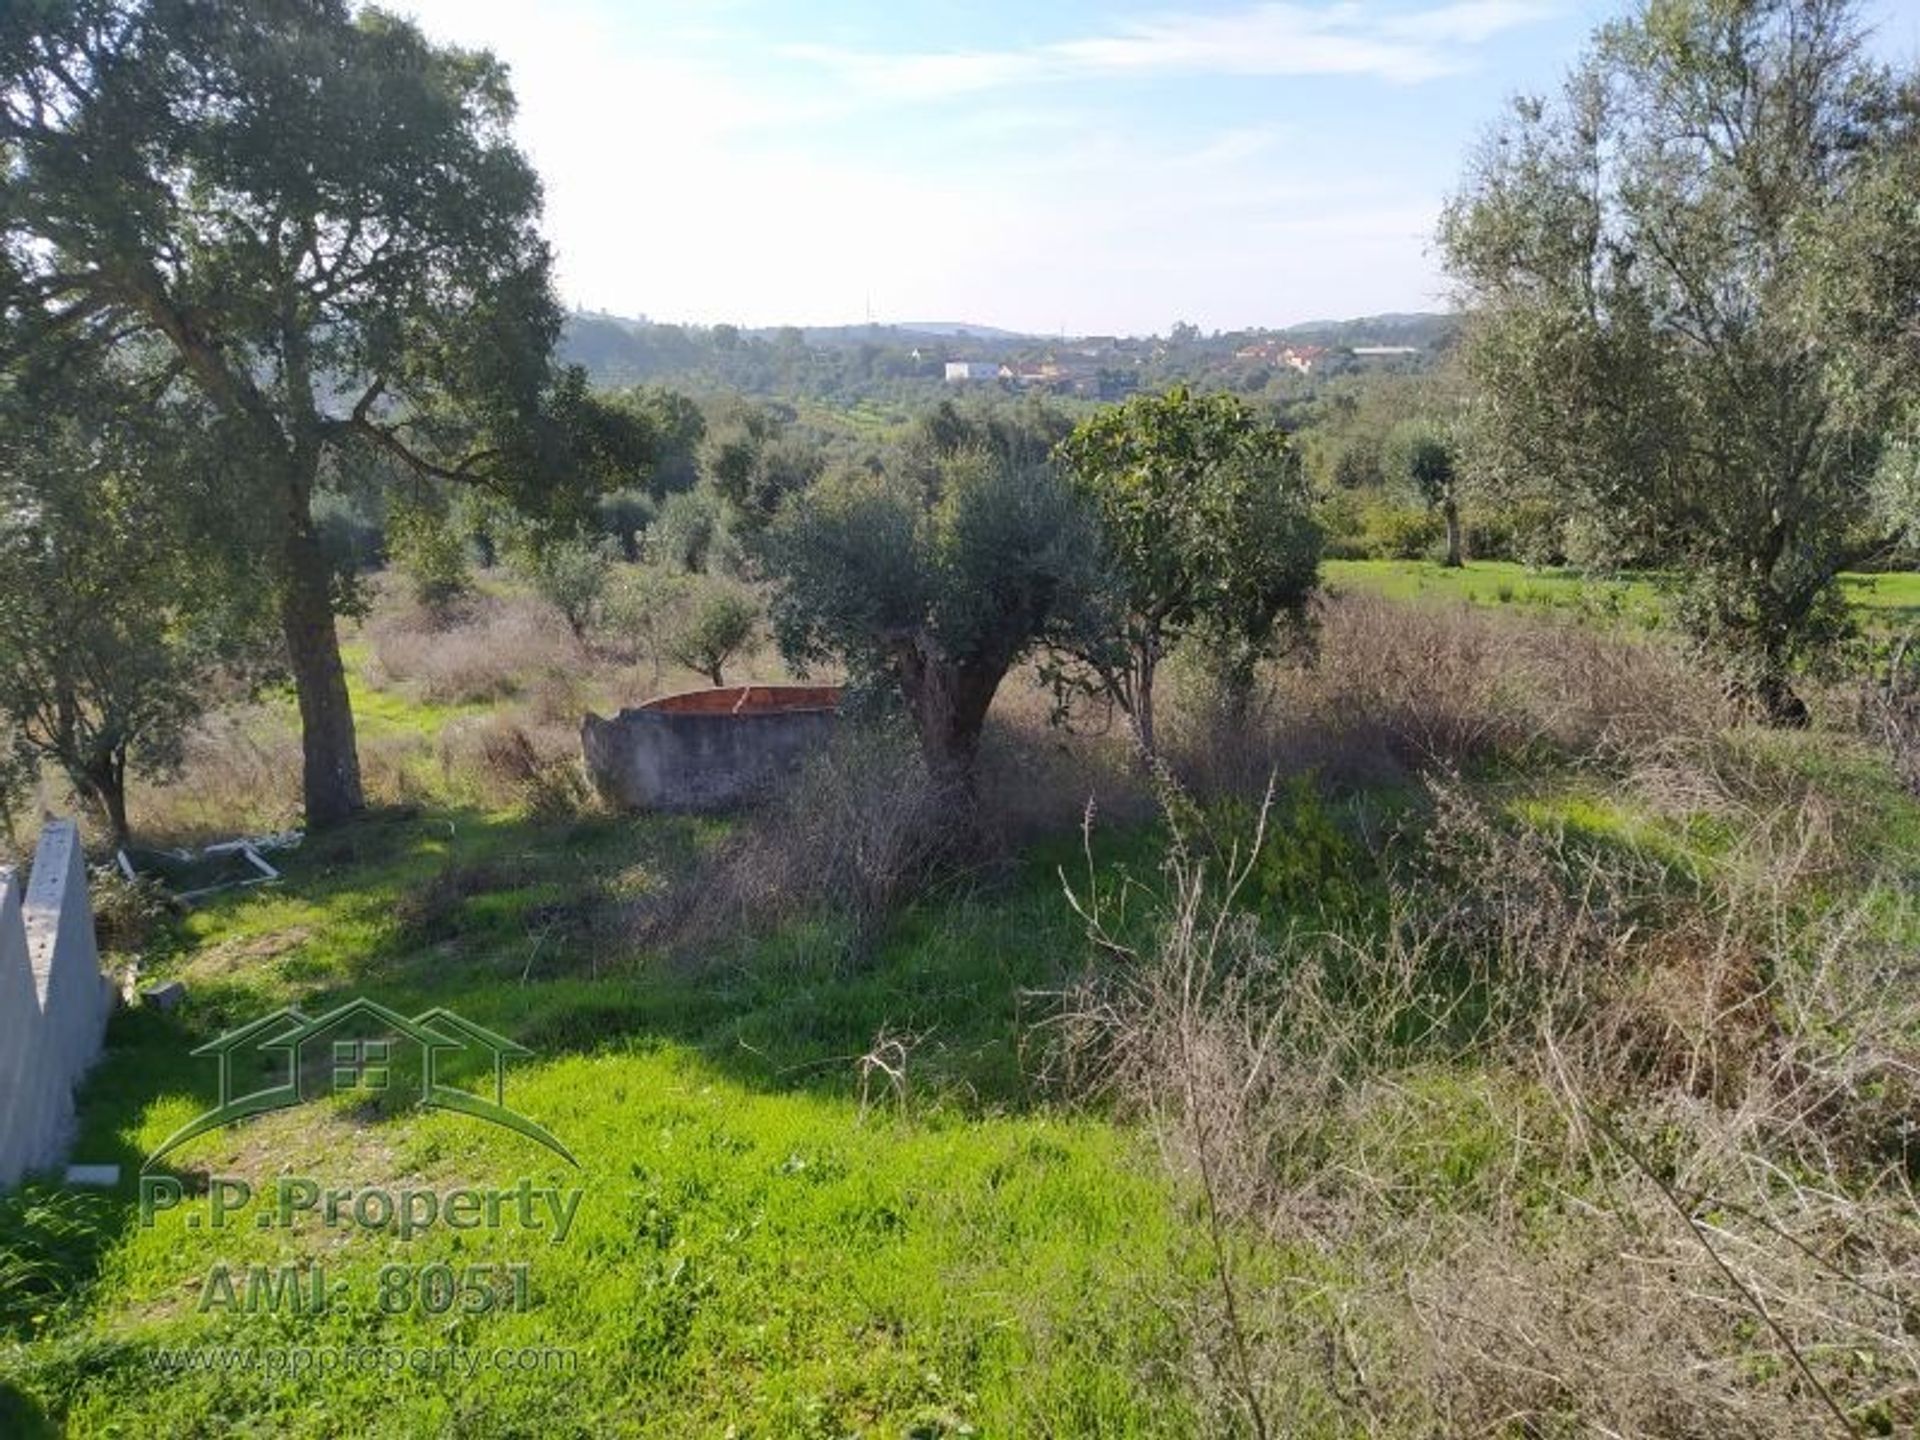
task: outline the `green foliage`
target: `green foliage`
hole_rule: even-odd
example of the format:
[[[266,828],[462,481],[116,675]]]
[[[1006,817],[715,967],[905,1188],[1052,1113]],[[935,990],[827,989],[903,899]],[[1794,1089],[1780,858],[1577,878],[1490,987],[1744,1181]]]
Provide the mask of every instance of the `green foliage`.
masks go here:
[[[616,543],[624,560],[635,562],[642,558],[642,537],[654,518],[655,507],[647,491],[640,489],[620,488],[601,495],[595,503],[595,525]]]
[[[729,525],[725,505],[714,489],[704,484],[666,497],[649,532],[646,549],[649,559],[687,574],[738,569],[738,549]]]
[[[706,419],[698,403],[689,396],[663,386],[643,385],[613,395],[608,402],[641,418],[649,437],[648,493],[655,500],[693,487],[699,477],[697,452],[706,434]]]
[[[1426,558],[1444,539],[1444,528],[1440,517],[1430,510],[1397,505],[1383,500],[1367,504],[1362,509],[1357,558],[1411,560]]]
[[[817,449],[784,429],[772,414],[760,408],[742,406],[711,427],[700,449],[700,475],[724,503],[731,526],[744,535],[764,529],[786,498],[805,489],[818,478],[824,461]]]
[[[1805,718],[1788,667],[1827,650],[1839,633],[1833,594],[1837,572],[1878,548],[1868,497],[1890,429],[1907,416],[1920,355],[1893,337],[1911,322],[1909,297],[1920,282],[1920,219],[1910,203],[1920,164],[1890,76],[1864,60],[1852,7],[1823,0],[1765,0],[1735,7],[1662,3],[1608,27],[1556,101],[1524,100],[1479,157],[1442,225],[1446,256],[1477,310],[1466,350],[1479,393],[1475,447],[1490,468],[1518,484],[1546,483],[1568,511],[1591,518],[1583,558],[1615,564],[1654,559],[1686,593],[1678,609],[1692,633],[1721,656],[1735,682],[1777,721]]]
[[[511,138],[513,102],[504,67],[487,54],[432,45],[412,24],[371,7],[357,14],[342,0],[265,0],[260,5],[184,5],[165,0],[66,0],[0,8],[0,151],[0,304],[8,358],[89,349],[139,371],[155,398],[195,395],[222,419],[228,453],[246,458],[227,497],[228,527],[247,527],[274,567],[286,652],[301,700],[308,819],[319,825],[349,816],[364,799],[332,608],[340,592],[310,518],[320,478],[378,457],[442,479],[483,482],[529,506],[569,509],[632,468],[645,434],[586,393],[583,373],[556,371],[549,361],[561,321],[538,223],[539,181]]]
[[[519,537],[509,551],[511,565],[533,590],[559,611],[576,637],[583,638],[600,620],[612,573],[618,560],[617,544],[609,538],[580,535],[553,535],[534,530]]]
[[[750,591],[730,582],[709,580],[695,589],[682,606],[665,639],[665,650],[675,661],[702,674],[715,686],[725,685],[724,666],[754,640],[762,609]]]
[[[1109,624],[1073,652],[1085,669],[1055,671],[1058,683],[1098,689],[1119,703],[1132,720],[1142,750],[1153,753],[1152,689],[1155,671],[1166,651],[1188,632],[1202,633],[1222,652],[1234,652],[1250,681],[1253,661],[1275,641],[1282,618],[1301,627],[1316,578],[1322,536],[1311,510],[1309,491],[1284,435],[1231,395],[1196,396],[1179,387],[1162,396],[1139,396],[1084,421],[1058,448],[1061,462],[1096,513],[1118,596]]]
[[[989,456],[997,463],[1021,470],[1046,464],[1059,444],[1074,428],[1071,418],[1039,396],[1027,395],[1015,402],[975,401],[963,406],[945,398],[918,416],[900,442],[894,468],[931,491],[939,487],[942,467],[964,456]]]
[[[1312,775],[1300,775],[1275,788],[1268,814],[1264,843],[1249,869],[1245,897],[1249,908],[1270,921],[1282,924],[1300,919],[1323,925],[1365,918],[1376,895],[1377,873],[1373,855],[1340,823]],[[1204,820],[1206,835],[1242,839],[1254,832],[1259,807],[1245,799],[1222,802],[1210,808]]]
[[[383,520],[363,496],[334,489],[323,489],[315,493],[312,509],[313,519],[330,567],[336,575],[353,576],[378,567],[384,551]]]
[[[398,498],[387,508],[386,545],[389,559],[405,577],[414,600],[432,612],[443,614],[472,591],[472,579],[466,544],[447,511],[445,503],[423,495],[417,498]]]
[[[651,658],[656,683],[668,658],[665,643],[693,581],[680,571],[652,563],[617,566],[610,580],[602,606],[601,625],[609,636],[636,643]]]
[[[1459,464],[1456,448],[1441,428],[1428,421],[1405,422],[1389,439],[1389,448],[1397,470],[1421,501],[1433,509],[1456,502]]]
[[[1920,556],[1920,438],[1904,436],[1890,440],[1872,480],[1872,501],[1878,525],[1889,533],[1896,535],[1910,556]]]
[[[221,664],[242,662],[250,623],[259,618],[246,602],[244,558],[201,536],[208,482],[230,481],[197,409],[171,406],[157,413],[136,393],[100,379],[58,378],[48,390],[16,373],[0,380],[0,728],[8,771],[16,782],[30,778],[42,760],[58,765],[79,795],[95,806],[117,840],[127,838],[126,780],[129,769],[164,775],[177,764],[184,730],[203,710],[210,676]]]

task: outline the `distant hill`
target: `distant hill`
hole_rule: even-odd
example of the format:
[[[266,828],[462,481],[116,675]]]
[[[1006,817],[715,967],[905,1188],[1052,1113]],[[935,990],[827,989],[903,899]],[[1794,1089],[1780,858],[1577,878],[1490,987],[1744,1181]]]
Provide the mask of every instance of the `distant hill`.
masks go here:
[[[1450,338],[1459,326],[1460,316],[1446,312],[1393,313],[1339,320],[1315,320],[1286,327],[1275,333],[1300,341],[1331,346],[1376,345],[1411,345],[1423,348],[1431,348]]]
[[[885,343],[912,342],[917,339],[974,339],[1000,341],[1014,341],[1032,338],[1019,332],[966,322],[907,322],[788,327],[784,326],[756,327],[742,330],[742,334],[764,339],[776,339],[789,328],[798,328],[809,345],[828,346],[876,342]]]
[[[1029,332],[1021,332],[968,322],[917,321],[913,322],[899,322],[894,328],[911,333],[953,337],[966,336],[978,338],[1011,340],[1033,338]]]

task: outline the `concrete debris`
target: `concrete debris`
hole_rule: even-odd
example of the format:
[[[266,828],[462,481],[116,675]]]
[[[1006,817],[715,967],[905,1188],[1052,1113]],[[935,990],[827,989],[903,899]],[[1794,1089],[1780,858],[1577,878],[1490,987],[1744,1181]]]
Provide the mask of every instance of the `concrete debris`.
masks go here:
[[[143,987],[138,993],[144,1003],[164,1012],[177,1008],[186,999],[186,988],[180,980],[171,980]]]

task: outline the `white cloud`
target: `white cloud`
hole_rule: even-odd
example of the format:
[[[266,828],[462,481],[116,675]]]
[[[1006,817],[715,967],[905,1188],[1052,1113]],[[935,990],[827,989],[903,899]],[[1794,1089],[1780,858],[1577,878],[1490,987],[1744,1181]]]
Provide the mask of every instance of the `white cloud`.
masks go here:
[[[1408,14],[1388,15],[1354,2],[1314,6],[1278,0],[1223,14],[1174,13],[1121,23],[1110,32],[1012,50],[886,52],[817,45],[789,46],[790,57],[821,65],[849,84],[881,98],[940,99],[1034,81],[1092,76],[1242,75],[1247,76],[1350,75],[1408,84],[1456,72],[1468,63],[1462,49],[1552,13],[1541,0],[1463,0]]]

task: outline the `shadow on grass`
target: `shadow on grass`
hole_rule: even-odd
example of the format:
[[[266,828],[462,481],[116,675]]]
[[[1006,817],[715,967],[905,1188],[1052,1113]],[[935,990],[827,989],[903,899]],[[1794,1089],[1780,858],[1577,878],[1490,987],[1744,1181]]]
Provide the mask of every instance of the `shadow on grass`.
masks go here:
[[[850,928],[831,915],[809,917],[696,956],[636,950],[631,906],[666,887],[699,883],[699,858],[725,835],[722,823],[656,816],[553,821],[441,813],[372,820],[300,851],[287,867],[287,888],[356,928],[356,944],[338,947],[315,967],[301,999],[318,1007],[362,994],[407,1013],[442,1004],[548,1058],[602,1049],[674,1043],[697,1051],[731,1079],[754,1088],[853,1095],[856,1063],[882,1030],[920,1036],[928,1089],[999,1109],[1022,1108],[1034,1099],[1018,1055],[1021,1024],[1034,1011],[1034,993],[1059,984],[1067,962],[1081,954],[1080,927],[1061,897],[1057,869],[1084,864],[1076,840],[1041,845],[1004,871],[954,887],[898,915],[870,957],[853,964]],[[1101,837],[1102,862],[1135,860],[1150,869],[1151,838],[1139,832]],[[330,948],[316,934],[304,959]],[[246,991],[218,995],[225,1011]]]

